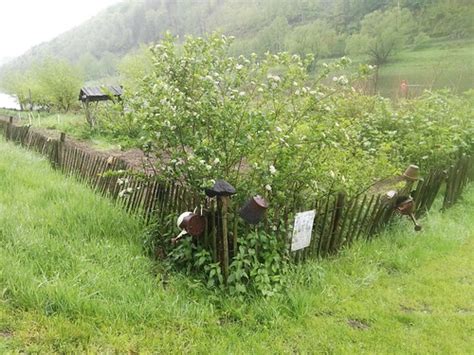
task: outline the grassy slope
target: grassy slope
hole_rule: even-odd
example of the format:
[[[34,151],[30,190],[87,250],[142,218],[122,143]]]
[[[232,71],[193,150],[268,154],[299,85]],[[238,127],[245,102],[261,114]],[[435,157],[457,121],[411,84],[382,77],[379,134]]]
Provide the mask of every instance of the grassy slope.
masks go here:
[[[306,265],[293,275],[294,283],[286,296],[280,298],[243,302],[203,290],[197,282],[175,275],[164,282],[158,267],[143,256],[140,237],[143,231],[138,221],[113,207],[108,201],[95,195],[86,188],[52,171],[45,160],[0,141],[0,352],[15,351],[129,351],[266,353],[270,350],[277,352],[354,352],[391,353],[396,352],[467,353],[472,350],[469,337],[474,330],[474,189],[469,191],[464,202],[444,214],[434,212],[424,220],[425,230],[417,235],[405,219],[371,244],[358,244],[335,259]]]
[[[407,49],[397,54],[388,64],[381,68],[379,90],[384,96],[391,97],[396,97],[401,80],[407,80],[410,85],[420,85],[415,87],[410,88],[410,95],[417,95],[426,89],[438,89],[446,87],[460,93],[473,88],[474,66],[474,40],[443,41],[427,43],[426,47],[418,50]]]

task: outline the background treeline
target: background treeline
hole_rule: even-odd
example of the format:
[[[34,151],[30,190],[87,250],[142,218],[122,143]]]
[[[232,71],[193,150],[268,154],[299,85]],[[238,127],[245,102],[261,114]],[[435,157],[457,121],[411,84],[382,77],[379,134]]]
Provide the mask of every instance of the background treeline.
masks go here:
[[[188,34],[200,35],[217,30],[236,37],[230,52],[236,54],[263,53],[267,51],[276,52],[286,50],[300,54],[312,53],[317,58],[337,57],[346,53],[369,52],[370,34],[366,32],[372,23],[384,23],[379,14],[391,13],[392,27],[386,33],[398,33],[399,37],[392,41],[395,47],[410,44],[420,46],[431,38],[444,38],[457,39],[471,37],[474,32],[474,7],[471,0],[146,0],[123,2],[109,8],[87,22],[47,43],[35,47],[21,57],[4,66],[3,73],[30,68],[33,62],[50,57],[55,57],[69,60],[84,72],[84,80],[92,80],[115,75],[120,58],[139,47],[140,44],[159,40],[166,30],[181,36]]]
[[[11,71],[4,75],[2,82],[3,88],[8,92],[13,94],[17,97],[21,110],[56,111],[67,112],[71,109],[78,106],[78,95],[80,88],[83,83],[83,75],[80,69],[64,59],[59,59],[47,58],[42,60],[36,61],[28,68],[22,71]]]

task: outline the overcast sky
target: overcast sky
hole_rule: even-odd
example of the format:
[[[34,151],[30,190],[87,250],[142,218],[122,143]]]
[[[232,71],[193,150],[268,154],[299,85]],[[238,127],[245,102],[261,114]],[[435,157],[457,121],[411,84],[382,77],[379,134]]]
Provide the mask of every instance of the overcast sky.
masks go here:
[[[75,27],[95,15],[101,10],[114,3],[120,2],[120,0],[8,0],[0,0],[0,59],[7,57],[13,57],[21,55],[31,47],[35,45],[52,39],[67,30]]]

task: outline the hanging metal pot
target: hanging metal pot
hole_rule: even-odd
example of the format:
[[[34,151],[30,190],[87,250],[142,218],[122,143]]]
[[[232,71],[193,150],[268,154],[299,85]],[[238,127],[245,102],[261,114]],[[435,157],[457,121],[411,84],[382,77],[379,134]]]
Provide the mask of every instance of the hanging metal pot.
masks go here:
[[[263,218],[265,213],[268,208],[268,204],[266,200],[261,196],[257,195],[249,199],[245,205],[240,210],[239,214],[247,223],[252,224],[256,224],[260,222]]]
[[[405,171],[403,174],[403,177],[408,180],[411,181],[417,181],[419,178],[419,167],[416,165],[409,165],[409,166]]]

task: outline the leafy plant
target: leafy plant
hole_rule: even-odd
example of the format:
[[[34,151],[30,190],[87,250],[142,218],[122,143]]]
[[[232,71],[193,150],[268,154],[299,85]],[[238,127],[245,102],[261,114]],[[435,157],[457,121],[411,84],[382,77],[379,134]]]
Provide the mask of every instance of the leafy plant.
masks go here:
[[[244,295],[249,292],[256,293],[263,296],[272,296],[283,289],[285,282],[284,276],[289,269],[287,251],[284,244],[278,240],[275,236],[264,232],[255,231],[240,240],[238,250],[230,266],[230,271],[228,281],[229,289],[231,294]]]
[[[210,252],[194,243],[191,237],[185,237],[175,246],[171,248],[167,258],[171,267],[202,278],[207,286],[212,289],[221,290],[227,289],[233,295],[242,297],[255,294],[263,296],[270,297],[282,291],[285,285],[285,275],[289,269],[287,250],[283,242],[276,239],[275,236],[264,232],[255,231],[239,239],[239,247],[230,265],[228,278],[226,284],[221,271],[219,262],[214,262]]]

